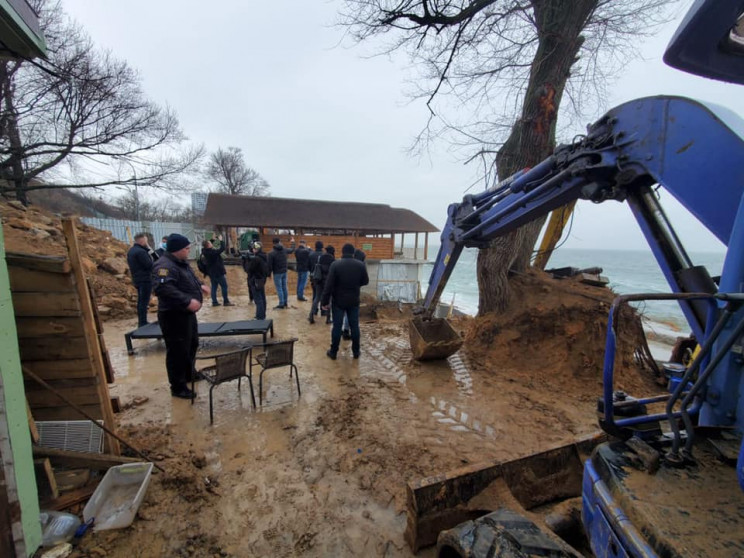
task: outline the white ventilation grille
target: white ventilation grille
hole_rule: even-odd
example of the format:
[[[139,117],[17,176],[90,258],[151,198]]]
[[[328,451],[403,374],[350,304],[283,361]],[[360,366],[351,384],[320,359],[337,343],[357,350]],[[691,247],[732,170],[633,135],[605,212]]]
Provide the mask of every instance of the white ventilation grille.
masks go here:
[[[79,421],[37,421],[36,424],[40,438],[39,445],[46,447],[64,450],[97,453],[102,453],[103,447],[103,430],[90,421],[83,420]],[[100,425],[103,421],[98,421]]]

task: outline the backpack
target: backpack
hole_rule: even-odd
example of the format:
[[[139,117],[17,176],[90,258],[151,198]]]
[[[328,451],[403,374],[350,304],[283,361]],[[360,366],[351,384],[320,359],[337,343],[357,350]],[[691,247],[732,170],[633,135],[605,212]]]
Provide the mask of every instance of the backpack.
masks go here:
[[[318,282],[322,281],[323,277],[323,273],[321,264],[319,263],[320,262],[316,263],[312,273],[312,281],[317,282]]]
[[[204,275],[206,276],[208,273],[208,269],[206,263],[206,259],[204,255],[205,254],[201,254],[197,260],[197,267],[200,272]]]

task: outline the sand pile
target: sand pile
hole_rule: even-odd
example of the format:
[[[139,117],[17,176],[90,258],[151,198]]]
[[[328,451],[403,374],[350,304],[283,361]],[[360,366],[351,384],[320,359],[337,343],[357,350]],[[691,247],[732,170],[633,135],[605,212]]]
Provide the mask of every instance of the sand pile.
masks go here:
[[[583,284],[576,278],[558,280],[543,272],[532,270],[511,280],[512,302],[506,312],[488,314],[459,324],[465,336],[464,350],[487,366],[510,369],[519,374],[525,373],[558,378],[563,385],[569,383],[579,386],[589,380],[597,380],[603,367],[608,316],[613,299],[617,296],[611,289],[595,287]],[[635,361],[634,353],[645,343],[641,320],[635,310],[626,305],[620,313],[615,365],[616,388],[632,392],[644,391],[653,386],[652,376]]]

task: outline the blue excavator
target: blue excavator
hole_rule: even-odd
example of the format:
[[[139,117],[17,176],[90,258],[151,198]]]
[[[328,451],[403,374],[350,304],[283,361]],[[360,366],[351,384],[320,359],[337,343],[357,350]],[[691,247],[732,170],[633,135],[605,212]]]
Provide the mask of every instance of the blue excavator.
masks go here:
[[[407,540],[414,550],[437,542],[439,556],[562,556],[637,557],[744,556],[744,199],[744,120],[729,110],[682,97],[660,96],[632,100],[609,111],[572,144],[559,146],[551,157],[483,192],[451,205],[420,316],[412,322],[411,344],[416,358],[444,358],[459,348],[461,341],[444,320],[433,317],[439,298],[464,247],[478,247],[556,209],[578,200],[627,202],[670,287],[670,293],[629,295],[616,298],[608,316],[602,393],[597,406],[601,435],[514,461],[457,471],[409,483]],[[676,299],[700,347],[692,361],[678,371],[671,392],[643,398],[613,390],[618,308],[630,302],[651,299]],[[744,84],[744,0],[700,0],[694,3],[663,56],[667,64],[691,73],[736,84]],[[723,271],[715,280],[689,257],[655,192],[661,186],[727,247]],[[510,497],[490,500],[482,495],[500,479],[507,485]],[[574,498],[576,509],[555,504]]]

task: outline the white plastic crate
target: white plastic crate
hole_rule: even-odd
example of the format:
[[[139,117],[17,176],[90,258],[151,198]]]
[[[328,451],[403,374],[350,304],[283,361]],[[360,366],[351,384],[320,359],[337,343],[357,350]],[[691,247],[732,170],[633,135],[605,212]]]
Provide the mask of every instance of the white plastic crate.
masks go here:
[[[131,524],[144,498],[149,482],[153,466],[153,463],[132,463],[112,467],[107,472],[83,510],[84,522],[94,518],[94,531],[124,528]]]

